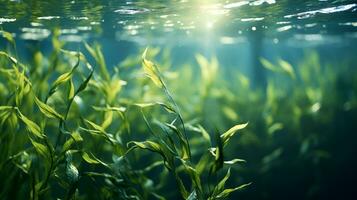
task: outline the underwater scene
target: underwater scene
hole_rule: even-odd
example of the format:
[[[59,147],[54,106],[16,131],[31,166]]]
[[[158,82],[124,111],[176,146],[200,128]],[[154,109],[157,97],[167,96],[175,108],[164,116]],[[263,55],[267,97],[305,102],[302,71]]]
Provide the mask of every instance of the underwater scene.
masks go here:
[[[297,200],[356,199],[357,155],[357,2],[352,0],[62,0],[0,0],[0,200],[78,199],[159,200],[183,199],[188,200],[258,199],[267,200]]]

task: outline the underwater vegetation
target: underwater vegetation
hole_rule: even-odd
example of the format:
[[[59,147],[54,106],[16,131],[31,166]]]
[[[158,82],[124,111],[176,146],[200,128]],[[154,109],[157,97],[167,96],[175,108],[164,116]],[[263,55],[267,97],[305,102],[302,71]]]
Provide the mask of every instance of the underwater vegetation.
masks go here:
[[[68,1],[20,0],[0,0],[0,200],[27,199],[39,200],[46,199],[159,199],[212,200],[216,199],[301,200],[356,199],[357,161],[357,44],[357,0],[203,0],[72,0]]]
[[[205,124],[209,124],[213,122],[223,127],[232,125],[234,121],[249,121],[249,125],[227,152],[238,152],[248,160],[237,176],[246,180],[252,180],[253,184],[245,190],[233,195],[235,199],[335,199],[343,198],[348,199],[354,199],[353,179],[357,177],[354,171],[356,164],[354,157],[356,150],[355,145],[356,137],[354,133],[356,129],[357,109],[357,89],[356,85],[357,75],[354,62],[350,63],[343,61],[335,64],[326,62],[314,51],[306,51],[304,57],[294,66],[287,61],[280,59],[271,61],[263,58],[259,59],[267,73],[267,85],[260,88],[253,88],[249,77],[238,71],[221,69],[216,58],[209,60],[197,54],[196,58],[201,70],[201,80],[196,82],[203,87],[200,91],[191,91],[190,94],[201,93],[199,100],[181,104],[197,108],[193,115],[201,114],[201,118],[211,118]],[[190,67],[182,68],[182,73],[189,73]],[[197,89],[194,87],[180,84],[178,87]],[[191,84],[195,82],[193,78],[182,82]],[[179,77],[190,77],[188,74]],[[335,184],[344,182],[341,186]]]
[[[241,71],[224,68],[215,56],[209,58],[197,53],[194,61],[173,67],[170,49],[149,48],[141,49],[113,67],[109,67],[98,43],[83,43],[81,52],[70,50],[55,31],[51,40],[52,48],[50,53],[38,48],[33,52],[30,60],[23,62],[17,51],[16,42],[10,33],[0,31],[8,44],[0,53],[0,178],[3,182],[0,188],[0,199],[227,199],[353,199],[357,164],[354,158],[357,152],[355,147],[357,111],[357,73],[351,62],[328,63],[316,51],[308,51],[295,65],[284,59],[259,59],[266,73],[267,84],[260,87],[253,86],[252,79]]]
[[[142,74],[131,86],[131,80],[123,80],[120,76],[119,68],[115,68],[113,72],[108,71],[105,60],[99,45],[83,44],[94,62],[90,63],[83,53],[64,49],[64,43],[58,40],[58,34],[54,34],[52,41],[53,51],[46,58],[40,50],[34,53],[32,63],[22,63],[16,54],[16,44],[10,33],[1,31],[9,44],[6,51],[0,51],[0,116],[1,142],[0,176],[3,181],[0,191],[0,199],[180,199],[227,199],[230,194],[249,185],[245,183],[230,187],[225,186],[231,175],[237,173],[232,167],[245,161],[236,157],[226,156],[226,150],[235,134],[246,127],[247,123],[237,124],[221,132],[217,128],[211,133],[202,126],[198,120],[186,121],[159,68],[148,56],[150,50],[145,50],[140,59],[143,66],[135,71]]]

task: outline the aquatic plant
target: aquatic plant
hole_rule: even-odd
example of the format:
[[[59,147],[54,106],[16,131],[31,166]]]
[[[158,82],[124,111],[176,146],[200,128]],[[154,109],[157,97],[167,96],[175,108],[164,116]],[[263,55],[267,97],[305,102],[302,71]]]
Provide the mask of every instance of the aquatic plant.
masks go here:
[[[355,165],[351,158],[355,153],[355,137],[353,133],[357,110],[357,76],[351,63],[328,63],[314,51],[307,51],[299,61],[293,62],[282,59],[260,59],[267,76],[267,87],[253,88],[251,79],[240,71],[223,68],[217,57],[208,58],[196,53],[195,60],[180,66],[172,67],[173,59],[169,50],[160,48],[140,49],[112,68],[108,67],[100,45],[83,43],[82,52],[70,51],[58,38],[56,30],[52,40],[53,52],[34,51],[31,61],[20,62],[12,35],[6,32],[0,32],[8,41],[6,49],[0,52],[0,127],[2,132],[0,150],[0,179],[5,180],[0,192],[0,199],[12,198],[111,199],[224,199],[264,199],[289,198],[293,192],[298,199],[323,199],[325,190],[334,186],[336,181],[348,177],[353,177],[351,170]],[[238,192],[230,193],[245,186],[249,181],[254,181],[254,185]],[[247,158],[249,162],[236,158],[237,152]],[[236,131],[240,132],[243,127],[244,134],[233,136]],[[233,127],[224,133],[225,127]]]
[[[250,183],[231,188],[225,186],[231,174],[231,166],[245,161],[241,159],[226,160],[225,148],[229,145],[231,138],[248,124],[237,124],[221,134],[218,130],[210,134],[202,125],[192,122],[186,122],[157,65],[147,58],[148,49],[144,51],[141,61],[144,74],[150,79],[151,83],[144,80],[145,84],[153,84],[158,90],[157,94],[162,101],[148,98],[144,99],[124,89],[132,83],[121,79],[119,70],[109,71],[99,45],[83,44],[94,61],[91,65],[84,53],[64,49],[64,43],[58,40],[59,34],[55,33],[52,41],[53,51],[47,59],[40,51],[35,51],[32,65],[22,63],[16,53],[15,41],[10,34],[2,32],[10,44],[7,51],[0,51],[0,98],[0,126],[1,132],[0,149],[0,175],[3,185],[0,190],[0,199],[107,199],[160,199],[171,198],[194,199],[225,199],[233,192],[246,187]]]
[[[259,199],[288,198],[290,193],[295,193],[296,185],[304,183],[299,189],[299,198],[322,198],[321,193],[324,189],[333,185],[333,181],[323,178],[329,176],[340,177],[338,172],[332,170],[328,163],[335,163],[335,165],[343,165],[347,163],[353,163],[352,159],[336,161],[337,152],[351,156],[354,151],[352,142],[348,142],[348,148],[339,148],[337,143],[331,144],[337,140],[345,144],[345,140],[340,138],[340,134],[351,139],[355,137],[351,133],[356,111],[356,86],[352,83],[357,80],[355,70],[352,63],[327,63],[314,51],[307,51],[300,61],[293,63],[279,58],[273,61],[262,58],[263,70],[267,70],[267,88],[252,88],[250,79],[239,71],[230,70],[228,74],[224,74],[224,69],[219,67],[215,69],[220,73],[213,73],[214,77],[210,84],[204,84],[205,75],[201,75],[201,80],[194,76],[190,76],[198,70],[206,69],[205,74],[210,73],[210,69],[200,66],[203,64],[207,66],[216,65],[214,59],[202,58],[197,64],[189,63],[179,68],[177,73],[182,81],[179,85],[175,84],[175,79],[169,82],[176,90],[187,94],[178,96],[177,100],[182,105],[185,116],[189,116],[207,128],[217,123],[219,127],[231,126],[234,121],[244,121],[248,120],[252,123],[245,129],[245,133],[231,141],[236,144],[229,147],[226,151],[228,156],[234,152],[240,152],[244,155],[249,155],[249,161],[239,175],[235,177],[235,183],[254,177],[254,190],[250,187],[232,197],[235,198]],[[202,95],[200,87],[209,85],[206,95]],[[296,176],[297,178],[290,178],[292,171]],[[189,95],[190,99],[181,98]],[[310,167],[311,171],[306,170],[306,166]],[[285,192],[278,192],[283,188]]]

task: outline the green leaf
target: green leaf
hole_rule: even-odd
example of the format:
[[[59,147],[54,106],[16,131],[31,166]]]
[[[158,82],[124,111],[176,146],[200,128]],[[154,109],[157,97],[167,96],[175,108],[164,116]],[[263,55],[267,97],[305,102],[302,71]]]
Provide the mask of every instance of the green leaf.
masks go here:
[[[95,51],[88,43],[84,42],[85,47],[90,54],[90,55],[96,59],[97,59],[97,56]]]
[[[124,107],[114,107],[110,106],[104,107],[92,106],[93,109],[97,111],[107,111],[105,112],[110,111],[125,112],[126,110],[126,108]]]
[[[166,198],[154,192],[151,192],[151,195],[155,197],[156,199],[161,200],[166,200]]]
[[[213,172],[216,172],[223,167],[224,158],[223,149],[223,140],[220,136],[218,132],[218,130],[215,134],[215,138],[217,147],[216,147],[213,155],[215,156],[215,160],[214,164],[212,168]]]
[[[82,83],[77,90],[75,94],[76,95],[80,92],[82,91],[87,87],[88,83],[90,80],[92,76],[94,71],[92,69],[90,73],[88,76],[85,80],[83,83],[82,81]]]
[[[100,162],[93,158],[90,157],[92,156],[90,156],[85,152],[83,152],[82,157],[87,163],[92,164],[99,164]]]
[[[36,151],[41,155],[47,159],[51,158],[50,157],[48,150],[48,148],[44,145],[35,141],[30,138],[30,140]]]
[[[183,199],[187,199],[189,195],[189,194],[184,185],[182,181],[175,172],[175,177],[177,185],[178,183],[179,190]]]
[[[126,153],[127,154],[134,149],[139,148],[148,150],[153,152],[158,153],[163,157],[165,166],[169,169],[172,170],[173,166],[174,158],[176,155],[169,150],[165,148],[165,146],[155,142],[151,141],[138,142],[136,141],[131,141],[127,143],[127,145],[129,148]],[[132,144],[133,144],[131,147],[129,146]]]
[[[286,61],[280,59],[278,62],[279,64],[283,70],[285,72],[293,79],[297,78],[296,77],[294,69],[291,64]]]
[[[94,128],[94,129],[98,131],[106,134],[106,132],[104,128],[100,126],[93,122],[86,119],[84,119],[84,121]]]
[[[200,158],[200,159],[198,163],[196,164],[195,168],[198,174],[202,175],[205,170],[209,168],[211,161],[212,163],[212,156],[210,154],[206,153]]]
[[[128,152],[133,149],[136,148],[146,149],[151,151],[159,153],[163,155],[164,155],[164,154],[161,148],[161,145],[155,142],[151,141],[147,141],[141,142],[132,141],[128,143],[128,147],[130,144],[134,144],[128,151]]]
[[[143,108],[153,106],[157,104],[153,103],[134,103],[133,105],[137,106],[141,108]]]
[[[154,63],[146,59],[146,56],[148,48],[146,48],[142,56],[142,65],[145,72],[148,77],[152,80],[155,85],[161,88],[163,87],[163,84],[156,67]]]
[[[70,163],[66,165],[66,175],[70,182],[73,183],[77,182],[79,179],[79,173],[77,168],[71,163]]]
[[[78,142],[76,143],[83,141],[83,139],[79,133],[79,132],[76,131],[72,133],[70,138],[64,143],[63,147],[63,151],[67,151],[71,146],[74,142]]]
[[[181,147],[181,158],[185,160],[190,159],[191,155],[191,154],[188,142],[184,136],[179,129],[175,126],[171,124],[165,123],[166,126],[171,130],[178,136]]]
[[[50,95],[54,93],[56,89],[59,85],[63,84],[69,80],[71,80],[70,84],[69,95],[69,99],[73,98],[74,94],[74,87],[73,83],[71,79],[76,68],[79,66],[80,62],[80,53],[77,53],[78,58],[77,62],[73,68],[72,67],[71,71],[65,73],[58,77],[52,85],[51,89],[50,90]]]
[[[277,67],[271,63],[271,62],[264,58],[260,58],[260,61],[264,68],[265,68],[274,72],[279,72],[279,71],[278,67]]]
[[[247,162],[245,160],[241,159],[235,159],[228,161],[224,161],[224,164],[232,165],[238,163],[243,162]]]
[[[189,196],[188,196],[186,200],[198,200],[197,194],[195,190],[194,191],[193,190]]]
[[[226,181],[227,181],[230,176],[231,173],[230,172],[231,168],[229,168],[225,176],[224,177],[218,184],[214,189],[213,194],[215,196],[220,193],[224,190]]]
[[[284,128],[284,125],[281,123],[275,123],[271,125],[268,129],[268,133],[269,135],[273,135],[275,132],[280,130]]]
[[[0,50],[0,55],[2,55],[8,58],[13,64],[17,65],[18,63],[17,59],[16,59],[5,52],[1,51]]]
[[[32,161],[32,159],[30,155],[25,151],[21,151],[15,155],[11,156],[10,157],[10,158],[14,164],[26,174],[29,174],[29,171],[31,167]]]
[[[18,110],[18,116],[21,121],[26,125],[27,130],[33,134],[35,136],[40,138],[44,138],[44,134],[41,131],[40,127],[35,123],[29,119],[25,116]]]
[[[240,83],[241,86],[242,84],[243,88],[249,88],[250,84],[250,81],[248,77],[241,73],[238,73],[238,79]]]
[[[208,60],[202,55],[200,54],[196,54],[195,57],[198,64],[200,65],[203,77],[209,76],[204,74],[208,72],[207,66],[209,65],[209,64]]]
[[[198,126],[203,137],[206,142],[210,143],[210,136],[208,132],[200,125],[198,125]]]
[[[224,146],[227,144],[230,139],[236,132],[237,131],[245,128],[248,124],[249,123],[244,123],[246,124],[240,124],[236,125],[221,135],[221,136]]]
[[[8,111],[9,115],[8,114],[8,118],[6,118],[6,119],[9,124],[9,128],[13,130],[17,130],[16,129],[18,126],[18,118],[16,114],[16,113],[11,110],[12,111]]]
[[[177,113],[175,109],[171,106],[167,104],[160,102],[157,102],[153,103],[134,103],[133,105],[137,106],[141,108],[144,108],[158,105],[165,109],[168,113]]]
[[[81,60],[85,62],[87,62],[85,56],[84,57],[83,53],[76,51],[70,51],[68,50],[60,49],[61,52],[69,56],[74,57],[79,57],[80,59]]]
[[[105,60],[103,55],[100,49],[100,45],[95,45],[93,49],[88,43],[84,42],[85,47],[91,55],[95,60],[96,62],[99,66],[100,72],[102,76],[105,80],[109,82],[110,80],[110,76],[108,70],[107,71]]]
[[[200,177],[195,168],[194,168],[188,164],[185,160],[181,159],[180,159],[184,166],[186,170],[186,171],[190,177],[193,182],[193,184],[196,189],[196,193],[197,193],[199,197],[201,193],[202,195],[202,187]]]
[[[42,113],[46,116],[50,118],[57,118],[61,120],[64,120],[63,116],[61,115],[48,105],[39,100],[35,95],[35,102],[39,108]]]
[[[15,70],[17,78],[17,83],[18,87],[16,91],[15,101],[17,106],[20,106],[24,95],[25,82],[25,78],[24,71],[23,71],[20,73],[17,69]]]
[[[223,112],[229,120],[234,121],[236,121],[238,118],[238,116],[235,111],[231,108],[227,106],[223,106],[222,110]]]
[[[160,160],[160,161],[153,162],[153,163],[146,167],[142,170],[139,170],[146,173],[150,171],[156,167],[160,166],[164,164],[164,162]]]
[[[160,102],[155,103],[161,106],[169,113],[177,113],[177,111],[171,106],[167,104]]]
[[[68,99],[70,99],[74,98],[74,93],[75,95],[74,89],[75,91],[74,85],[72,80],[70,80],[69,85],[70,83],[69,88],[68,95]]]
[[[84,152],[83,151],[82,157],[87,163],[92,164],[101,164],[107,167],[108,167],[108,165],[94,156],[91,152],[90,155],[88,153]]]
[[[118,142],[114,139],[113,139],[112,135],[108,134],[102,126],[98,125],[95,123],[91,121],[85,119],[83,120],[91,126],[91,127],[95,129],[94,131],[98,133],[102,136],[106,138],[106,140],[113,144],[117,143]],[[86,131],[93,132],[93,130],[92,130],[88,130]]]
[[[247,183],[249,184],[244,184],[235,188],[231,188],[223,190],[221,193],[216,196],[217,199],[221,199],[226,198],[233,192],[244,188],[250,185],[252,183]]]
[[[216,57],[212,57],[210,62],[204,56],[200,54],[196,54],[195,58],[198,63],[200,67],[201,73],[201,78],[205,87],[208,87],[214,80],[218,70],[218,62]]]
[[[109,127],[112,123],[113,119],[113,111],[107,111],[106,113],[105,111],[104,120],[101,125],[101,128],[102,126],[104,130],[105,129]]]
[[[9,42],[13,44],[15,43],[12,33],[4,31],[0,31],[0,32],[5,39]]]
[[[17,72],[18,80],[19,91],[18,95],[20,95],[22,97],[24,93],[25,81],[26,77],[25,76],[25,72],[24,69],[21,73]]]
[[[0,106],[0,111],[3,111],[6,110],[4,111],[14,109],[14,107],[10,106]]]
[[[71,72],[67,72],[61,75],[57,78],[53,84],[52,88],[54,88],[63,83],[64,83],[70,79],[72,75],[72,70]]]

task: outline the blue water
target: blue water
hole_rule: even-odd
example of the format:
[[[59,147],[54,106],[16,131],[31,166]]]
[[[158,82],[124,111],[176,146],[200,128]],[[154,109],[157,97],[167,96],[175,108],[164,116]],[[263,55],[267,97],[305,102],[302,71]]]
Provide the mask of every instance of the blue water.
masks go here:
[[[219,1],[211,0],[201,1],[197,0],[157,1],[115,1],[111,0],[97,1],[74,0],[70,1],[25,1],[19,0],[7,1],[1,0],[0,5],[0,27],[8,32],[12,32],[16,39],[25,43],[38,43],[45,47],[54,28],[61,28],[61,39],[76,49],[81,49],[81,41],[99,41],[104,47],[105,55],[111,58],[109,64],[114,65],[132,53],[139,47],[156,46],[172,48],[177,62],[194,59],[194,53],[199,52],[206,56],[217,55],[219,60],[226,66],[249,68],[251,58],[252,41],[258,40],[260,50],[259,55],[270,58],[282,57],[292,62],[308,48],[314,48],[327,55],[325,57],[334,60],[343,57],[351,58],[356,50],[357,32],[357,5],[355,1],[339,0],[331,1],[325,0],[301,1],[287,0]]]

